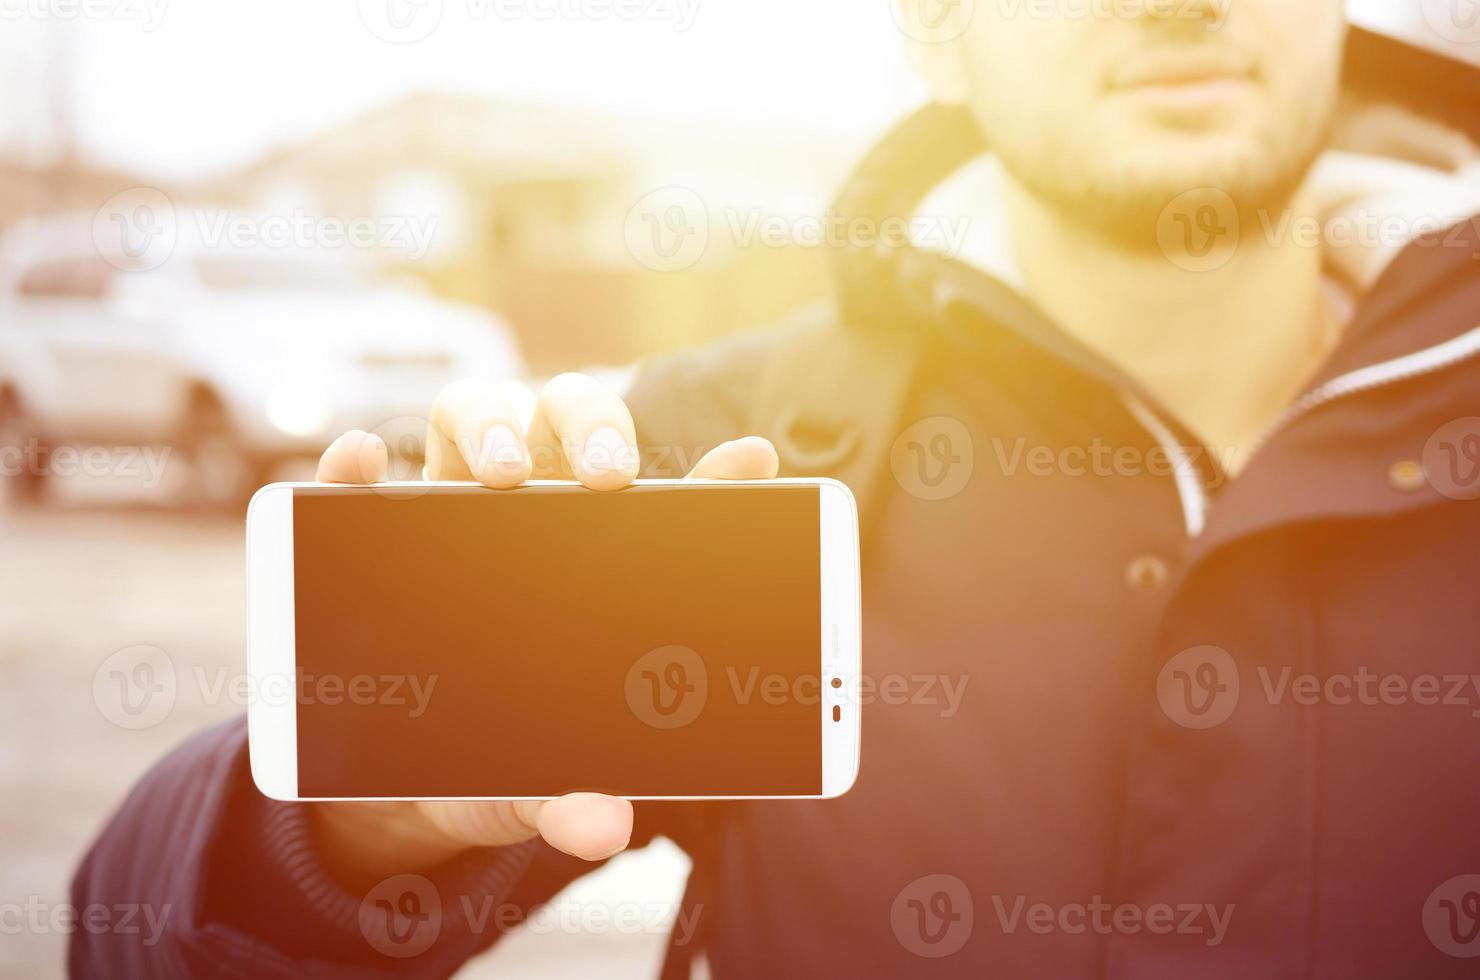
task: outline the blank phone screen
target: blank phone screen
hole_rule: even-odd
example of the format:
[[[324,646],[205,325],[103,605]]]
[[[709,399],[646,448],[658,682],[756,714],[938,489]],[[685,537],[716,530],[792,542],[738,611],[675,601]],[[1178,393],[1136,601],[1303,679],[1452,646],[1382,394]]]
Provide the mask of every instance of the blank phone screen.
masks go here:
[[[817,487],[633,487],[611,494],[561,486],[501,492],[472,488],[298,488],[293,499],[298,781],[302,797],[410,797],[549,796],[583,790],[630,796],[820,795],[822,782],[819,491]]]

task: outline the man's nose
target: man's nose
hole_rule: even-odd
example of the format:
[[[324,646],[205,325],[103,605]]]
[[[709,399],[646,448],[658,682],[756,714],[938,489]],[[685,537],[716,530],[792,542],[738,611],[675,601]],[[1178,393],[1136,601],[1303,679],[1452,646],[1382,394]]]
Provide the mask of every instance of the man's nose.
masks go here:
[[[1142,20],[1150,23],[1188,31],[1204,31],[1216,29],[1225,22],[1235,0],[1139,0],[1138,4],[1123,4],[1126,9],[1134,11],[1138,6]]]

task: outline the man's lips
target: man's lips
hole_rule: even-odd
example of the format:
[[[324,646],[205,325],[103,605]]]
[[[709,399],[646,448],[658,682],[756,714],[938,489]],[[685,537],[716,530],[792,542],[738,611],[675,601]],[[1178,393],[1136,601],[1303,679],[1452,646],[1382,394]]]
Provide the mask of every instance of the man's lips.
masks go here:
[[[1253,81],[1254,67],[1251,60],[1232,52],[1185,54],[1133,57],[1117,65],[1110,74],[1108,86],[1112,91],[1126,91],[1235,84]]]
[[[1193,112],[1200,119],[1203,112],[1236,99],[1254,83],[1256,76],[1252,60],[1228,51],[1179,52],[1128,58],[1115,66],[1108,80],[1108,91],[1180,116]]]

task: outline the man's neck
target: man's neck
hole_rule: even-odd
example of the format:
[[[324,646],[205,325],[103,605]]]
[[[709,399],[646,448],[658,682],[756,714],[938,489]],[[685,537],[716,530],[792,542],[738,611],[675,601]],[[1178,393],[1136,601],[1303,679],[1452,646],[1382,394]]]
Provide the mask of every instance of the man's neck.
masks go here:
[[[1009,178],[1005,182],[1014,251],[1026,294],[1064,330],[1135,378],[1234,472],[1240,469],[1264,431],[1301,392],[1331,349],[1335,333],[1322,293],[1320,252],[1286,236],[1276,244],[1256,229],[1245,228],[1242,242],[1225,263],[1206,271],[1190,272],[1160,252],[1129,251],[1054,211]]]

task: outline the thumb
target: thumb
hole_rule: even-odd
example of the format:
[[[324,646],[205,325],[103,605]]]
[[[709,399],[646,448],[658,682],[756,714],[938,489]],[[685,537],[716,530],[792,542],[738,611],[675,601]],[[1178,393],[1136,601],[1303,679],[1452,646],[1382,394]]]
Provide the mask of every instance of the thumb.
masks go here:
[[[776,478],[779,469],[779,460],[776,450],[770,441],[762,437],[748,436],[719,445],[704,455],[688,475],[688,479],[747,480]]]
[[[477,847],[509,846],[539,836],[560,851],[585,860],[602,860],[624,849],[629,841],[633,827],[633,811],[630,801],[593,793],[574,793],[550,801],[530,800],[483,802],[428,801],[417,804],[425,817],[442,835],[464,846]]]
[[[625,849],[630,841],[633,828],[633,808],[631,802],[625,799],[590,793],[575,793],[539,804],[535,822],[539,832],[546,842],[560,851],[585,860],[594,861],[606,859]]]

